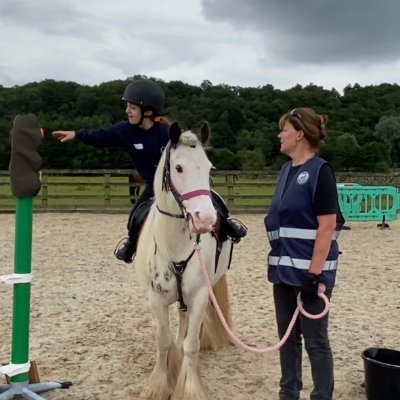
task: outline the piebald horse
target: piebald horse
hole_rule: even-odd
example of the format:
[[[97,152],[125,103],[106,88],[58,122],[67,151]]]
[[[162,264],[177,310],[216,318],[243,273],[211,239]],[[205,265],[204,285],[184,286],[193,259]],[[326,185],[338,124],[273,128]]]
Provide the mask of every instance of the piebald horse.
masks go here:
[[[201,378],[199,366],[199,354],[200,348],[216,349],[230,342],[218,319],[215,310],[209,302],[209,295],[206,282],[202,272],[198,255],[193,248],[196,243],[200,243],[203,260],[226,320],[230,323],[230,314],[225,273],[229,266],[233,243],[229,240],[217,243],[213,230],[217,222],[217,214],[213,204],[210,189],[210,172],[212,165],[206,155],[204,147],[209,139],[209,129],[207,124],[202,125],[199,137],[190,131],[182,132],[178,124],[174,123],[170,128],[170,140],[157,167],[154,184],[155,197],[147,218],[142,229],[134,262],[139,283],[145,288],[151,308],[156,318],[157,326],[156,338],[157,344],[157,354],[155,366],[142,393],[143,398],[154,400],[208,400]],[[169,325],[169,306],[177,302],[179,306],[179,324],[175,339]]]

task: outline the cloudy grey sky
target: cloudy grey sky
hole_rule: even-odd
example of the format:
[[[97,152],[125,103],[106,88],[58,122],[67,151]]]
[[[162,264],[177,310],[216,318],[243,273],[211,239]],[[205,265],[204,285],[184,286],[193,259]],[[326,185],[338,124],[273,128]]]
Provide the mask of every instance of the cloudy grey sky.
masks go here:
[[[166,81],[177,80],[196,85],[207,79],[214,84],[222,83],[244,87],[271,84],[278,89],[287,89],[297,84],[306,85],[311,83],[340,91],[348,84],[373,85],[383,83],[400,83],[400,0],[132,0],[0,0],[0,84],[7,87],[45,79],[65,80],[92,85],[107,81],[126,78],[138,74],[156,77]]]

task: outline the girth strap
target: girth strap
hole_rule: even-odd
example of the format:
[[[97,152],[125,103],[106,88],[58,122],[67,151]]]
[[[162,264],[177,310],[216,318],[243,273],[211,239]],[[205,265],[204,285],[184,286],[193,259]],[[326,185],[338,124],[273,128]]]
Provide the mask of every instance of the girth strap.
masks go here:
[[[172,262],[172,266],[171,270],[175,277],[177,282],[178,299],[180,306],[179,305],[179,310],[186,312],[187,310],[187,306],[184,301],[183,297],[182,288],[182,278],[183,274],[185,271],[188,263],[192,257],[195,251],[194,248],[191,253],[187,259],[179,262]],[[196,240],[197,245],[200,241],[200,235],[197,235]]]
[[[220,255],[222,251],[223,243],[225,243],[217,238],[215,238],[216,240],[216,248],[215,261],[215,265],[214,272],[216,275],[219,259]]]
[[[187,265],[191,259],[195,251],[193,250],[187,259],[179,262],[172,262],[171,270],[175,277],[177,282],[177,286],[179,306],[179,310],[185,312],[187,311],[187,306],[184,301],[183,297],[182,286],[182,281],[183,273],[185,272]],[[215,267],[215,273],[216,275],[220,255],[222,251],[223,244],[224,242],[216,239],[216,244]],[[232,259],[233,247],[233,243],[231,243],[230,256],[229,254],[228,270],[230,267]],[[196,240],[197,245],[200,241],[200,235],[197,235]]]
[[[182,279],[183,273],[184,273],[187,266],[187,264],[193,255],[194,254],[194,250],[193,250],[188,259],[180,262],[174,262],[172,263],[173,267],[172,271],[175,276],[177,282],[178,300],[180,304],[179,309],[180,310],[186,312],[187,310],[187,305],[184,303],[182,289]]]

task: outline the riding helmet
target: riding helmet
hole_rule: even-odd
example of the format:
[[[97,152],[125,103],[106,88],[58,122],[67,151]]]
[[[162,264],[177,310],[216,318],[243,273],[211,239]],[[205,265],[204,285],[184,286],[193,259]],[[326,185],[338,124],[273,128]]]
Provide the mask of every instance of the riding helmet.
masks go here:
[[[161,115],[164,108],[165,102],[165,94],[160,85],[153,81],[149,80],[135,80],[126,87],[123,95],[122,100],[135,104],[139,106],[143,109],[152,109],[157,115]]]

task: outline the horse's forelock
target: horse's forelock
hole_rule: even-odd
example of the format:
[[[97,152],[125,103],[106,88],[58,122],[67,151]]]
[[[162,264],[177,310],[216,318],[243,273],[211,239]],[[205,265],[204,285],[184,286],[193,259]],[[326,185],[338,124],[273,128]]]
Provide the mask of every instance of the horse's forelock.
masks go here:
[[[182,133],[179,140],[180,142],[181,143],[187,146],[194,146],[199,142],[198,139],[198,138],[193,132],[189,131],[186,131]]]

